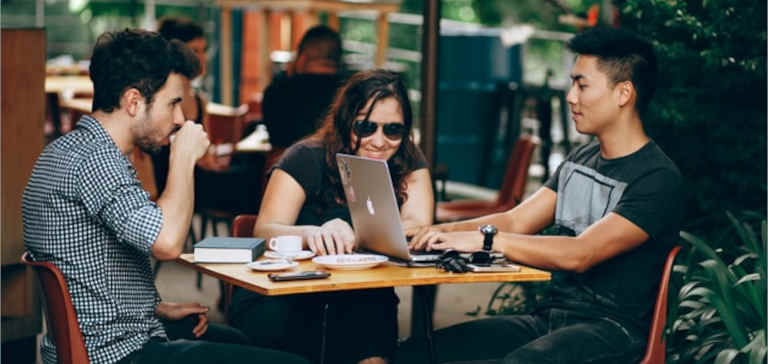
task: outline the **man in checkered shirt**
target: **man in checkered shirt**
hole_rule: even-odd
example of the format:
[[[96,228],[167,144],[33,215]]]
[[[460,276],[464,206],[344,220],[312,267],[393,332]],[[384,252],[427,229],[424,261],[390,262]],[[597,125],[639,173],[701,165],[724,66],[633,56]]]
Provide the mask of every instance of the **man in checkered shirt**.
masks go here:
[[[307,363],[304,359],[285,353],[232,343],[243,335],[219,335],[206,341],[214,326],[209,330],[205,314],[208,308],[195,303],[178,304],[161,301],[155,287],[150,265],[150,254],[160,260],[171,260],[180,256],[193,212],[193,171],[196,161],[204,155],[209,144],[207,136],[200,125],[184,119],[181,106],[184,77],[181,72],[178,45],[170,43],[155,33],[137,30],[104,33],[96,42],[91,60],[90,75],[94,85],[93,115],[82,117],[75,129],[47,146],[39,158],[25,189],[22,208],[26,248],[35,261],[50,261],[61,270],[67,282],[91,363],[238,363],[253,362]],[[171,145],[170,166],[166,188],[155,204],[143,189],[128,157],[136,147],[149,152],[169,143],[170,135],[176,133]],[[185,334],[192,340],[174,340],[170,326],[189,319],[196,321]],[[57,363],[55,343],[46,335],[41,348],[44,363]]]

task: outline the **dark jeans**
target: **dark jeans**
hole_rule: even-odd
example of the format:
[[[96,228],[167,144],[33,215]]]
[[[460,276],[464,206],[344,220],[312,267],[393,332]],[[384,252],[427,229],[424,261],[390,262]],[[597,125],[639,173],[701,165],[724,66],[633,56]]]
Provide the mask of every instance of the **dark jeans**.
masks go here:
[[[181,363],[185,364],[208,363],[230,363],[234,364],[251,363],[275,363],[310,364],[307,360],[296,355],[272,350],[259,348],[249,345],[249,340],[243,333],[236,329],[224,325],[210,324],[205,334],[200,339],[194,339],[191,331],[197,321],[191,316],[184,320],[177,321],[163,322],[169,341],[153,338],[140,349],[122,360],[117,364],[162,364]]]
[[[438,330],[434,334],[434,339],[438,362],[519,364],[526,363],[544,364],[549,363],[636,363],[641,357],[645,348],[645,333],[632,332],[611,319],[585,317],[574,312],[557,309],[545,309],[529,315],[500,316],[473,321]],[[410,339],[402,344],[397,356],[397,363],[428,363],[426,344],[422,339]]]
[[[392,358],[397,347],[397,297],[392,288],[277,296],[264,296],[236,287],[228,314],[230,324],[244,332],[255,345],[299,354],[319,364],[322,356],[326,364],[348,364],[372,357]]]

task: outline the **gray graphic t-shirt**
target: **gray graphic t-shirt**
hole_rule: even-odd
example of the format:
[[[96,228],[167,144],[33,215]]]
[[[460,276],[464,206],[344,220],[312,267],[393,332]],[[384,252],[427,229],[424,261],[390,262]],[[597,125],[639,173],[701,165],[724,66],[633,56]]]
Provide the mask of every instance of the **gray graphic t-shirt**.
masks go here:
[[[641,228],[650,236],[649,240],[634,249],[599,264],[580,274],[572,272],[553,272],[551,299],[543,305],[576,310],[590,316],[607,317],[644,332],[648,326],[666,254],[676,244],[682,216],[682,197],[680,172],[675,165],[654,142],[650,141],[635,153],[611,160],[600,157],[599,143],[593,142],[575,150],[561,165],[545,186],[557,192],[555,227],[559,235],[576,236],[609,213],[619,214]]]

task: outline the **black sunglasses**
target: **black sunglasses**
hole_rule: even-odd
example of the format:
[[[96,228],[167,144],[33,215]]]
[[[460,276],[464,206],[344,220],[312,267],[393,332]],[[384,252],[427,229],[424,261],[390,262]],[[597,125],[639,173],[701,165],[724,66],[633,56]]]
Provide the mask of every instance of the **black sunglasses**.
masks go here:
[[[405,125],[402,123],[378,123],[365,120],[359,120],[354,122],[353,127],[353,131],[358,137],[363,138],[373,135],[378,129],[380,124],[382,126],[384,134],[389,140],[399,140],[405,135],[406,131]]]

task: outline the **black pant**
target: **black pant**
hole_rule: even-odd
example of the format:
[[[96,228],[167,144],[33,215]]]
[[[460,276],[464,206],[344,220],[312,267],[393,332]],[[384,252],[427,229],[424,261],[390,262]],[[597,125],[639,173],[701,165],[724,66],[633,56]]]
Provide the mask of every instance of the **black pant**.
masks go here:
[[[372,357],[392,358],[397,344],[397,297],[392,288],[278,296],[264,296],[236,287],[229,311],[229,323],[244,332],[255,345],[299,354],[317,363],[323,358],[326,364],[348,364]]]
[[[161,364],[182,363],[186,364],[207,363],[230,363],[234,364],[251,363],[273,363],[310,364],[307,360],[296,355],[277,351],[250,346],[248,338],[238,330],[224,325],[210,324],[205,334],[200,339],[193,339],[192,330],[196,323],[192,315],[184,320],[163,322],[169,340],[159,339],[153,339],[147,343],[139,350],[120,361],[119,364]]]
[[[645,336],[638,332],[633,332],[614,321],[606,318],[590,318],[571,311],[555,309],[547,309],[528,315],[500,316],[463,323],[436,331],[433,336],[439,363],[493,363],[516,364],[529,363],[534,364],[559,363],[636,363],[641,357],[645,348]],[[426,343],[421,339],[410,339],[402,344],[397,356],[397,363],[428,363]]]

